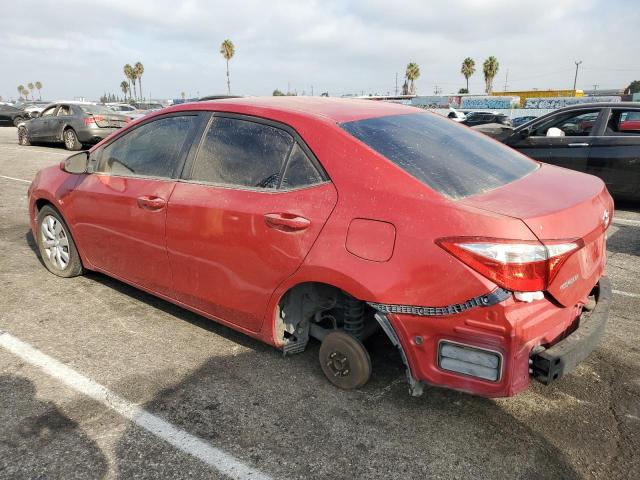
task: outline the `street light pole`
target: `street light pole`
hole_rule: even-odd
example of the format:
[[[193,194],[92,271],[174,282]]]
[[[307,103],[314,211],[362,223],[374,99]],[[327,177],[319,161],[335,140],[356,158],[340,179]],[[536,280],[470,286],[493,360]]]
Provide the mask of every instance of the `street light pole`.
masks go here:
[[[583,61],[575,61],[576,69],[573,88],[574,92],[575,93],[577,81],[578,70],[579,66],[582,62]]]

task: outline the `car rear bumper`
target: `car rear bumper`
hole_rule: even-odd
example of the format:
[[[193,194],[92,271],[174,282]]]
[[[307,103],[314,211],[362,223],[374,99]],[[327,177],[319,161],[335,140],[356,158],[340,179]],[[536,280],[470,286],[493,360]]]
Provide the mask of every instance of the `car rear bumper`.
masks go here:
[[[512,396],[526,389],[533,378],[548,384],[566,374],[587,357],[600,343],[609,313],[611,298],[611,287],[608,279],[603,276],[593,290],[597,303],[592,312],[583,311],[583,302],[571,307],[563,307],[546,299],[527,303],[515,301],[512,295],[499,303],[485,307],[480,306],[454,315],[429,317],[414,315],[387,313],[383,315],[392,328],[407,364],[410,382],[441,386],[487,397],[505,397]],[[480,364],[465,363],[460,354],[482,359]]]
[[[549,348],[532,355],[532,374],[535,379],[547,385],[560,378],[572,370],[588,356],[601,342],[608,318],[612,295],[610,280],[606,277],[602,277],[595,292],[596,306],[591,312],[586,312],[582,314],[578,328],[565,338]]]
[[[120,128],[91,128],[81,129],[77,131],[77,135],[80,142],[90,144],[97,143],[113,133]]]

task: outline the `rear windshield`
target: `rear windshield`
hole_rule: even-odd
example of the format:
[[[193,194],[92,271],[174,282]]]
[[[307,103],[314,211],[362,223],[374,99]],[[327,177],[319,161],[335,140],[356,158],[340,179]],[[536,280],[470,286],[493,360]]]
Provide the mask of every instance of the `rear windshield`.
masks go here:
[[[494,189],[518,179],[538,168],[537,163],[484,135],[443,117],[426,112],[422,113],[388,116],[343,123],[340,127],[379,153],[434,190],[452,199],[459,199]]]
[[[112,110],[105,106],[101,105],[80,105],[80,109],[81,108],[83,112],[90,114],[114,114],[113,110]]]

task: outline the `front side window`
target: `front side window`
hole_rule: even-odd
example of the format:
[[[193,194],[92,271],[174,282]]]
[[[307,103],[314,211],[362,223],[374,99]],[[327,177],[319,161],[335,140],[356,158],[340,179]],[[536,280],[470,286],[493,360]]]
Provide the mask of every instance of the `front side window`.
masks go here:
[[[422,113],[380,117],[344,123],[340,127],[432,189],[452,199],[458,199],[494,189],[516,180],[539,168],[537,163],[484,135],[459,125],[435,114]]]
[[[217,184],[256,188],[273,189],[279,185],[282,168],[294,144],[294,139],[290,134],[276,127],[250,121],[215,116],[207,132],[193,167],[190,179]]]
[[[53,106],[47,109],[42,112],[41,116],[50,116],[54,114],[56,107],[57,106]]]
[[[130,175],[169,178],[177,178],[181,164],[184,149],[188,147],[187,142],[196,125],[198,117],[194,115],[186,115],[161,118],[142,125],[132,130],[105,147],[101,154],[97,171],[117,175]]]
[[[565,136],[588,136],[595,125],[599,113],[598,109],[593,111],[588,111],[574,112],[563,114],[559,117],[554,117],[543,122],[535,131],[535,136],[546,136],[548,130],[553,127],[558,128],[564,132]]]

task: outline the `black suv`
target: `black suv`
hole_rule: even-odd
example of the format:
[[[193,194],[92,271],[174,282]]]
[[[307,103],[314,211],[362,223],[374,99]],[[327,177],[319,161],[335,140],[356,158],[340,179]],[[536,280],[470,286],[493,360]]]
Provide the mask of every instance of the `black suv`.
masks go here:
[[[503,140],[504,143],[537,160],[588,173],[598,176],[605,182],[612,196],[618,199],[636,201],[640,200],[640,104],[632,102],[620,102],[616,103],[596,103],[575,105],[560,109],[540,117],[536,120],[516,128],[510,136]]]

